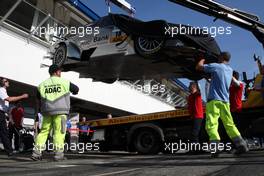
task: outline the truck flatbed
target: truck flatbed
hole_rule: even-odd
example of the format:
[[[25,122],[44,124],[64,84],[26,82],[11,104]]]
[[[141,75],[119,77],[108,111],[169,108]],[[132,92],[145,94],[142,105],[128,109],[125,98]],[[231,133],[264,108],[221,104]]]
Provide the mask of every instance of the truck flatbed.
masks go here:
[[[159,120],[169,119],[187,117],[185,118],[190,118],[190,115],[187,109],[180,109],[176,110],[162,112],[152,113],[140,115],[133,115],[120,117],[116,117],[109,119],[103,119],[87,121],[87,124],[92,127],[96,127],[107,126],[123,124],[132,123],[136,123],[152,121]]]

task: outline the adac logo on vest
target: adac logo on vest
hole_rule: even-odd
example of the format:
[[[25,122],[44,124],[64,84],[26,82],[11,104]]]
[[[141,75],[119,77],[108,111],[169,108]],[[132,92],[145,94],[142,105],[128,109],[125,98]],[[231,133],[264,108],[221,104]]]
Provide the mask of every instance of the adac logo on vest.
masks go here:
[[[45,94],[56,93],[60,93],[61,91],[61,85],[57,84],[59,85],[54,85],[45,87]]]

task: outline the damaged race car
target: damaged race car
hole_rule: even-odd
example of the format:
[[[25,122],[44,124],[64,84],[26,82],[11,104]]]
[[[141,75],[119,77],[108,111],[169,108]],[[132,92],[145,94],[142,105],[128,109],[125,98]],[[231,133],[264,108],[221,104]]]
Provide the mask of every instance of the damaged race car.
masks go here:
[[[53,63],[59,65],[66,71],[75,71],[79,73],[81,78],[91,78],[95,81],[100,81],[108,83],[112,83],[118,80],[132,80],[175,77],[178,78],[188,78],[194,80],[202,79],[203,75],[195,71],[196,58],[202,54],[207,63],[217,62],[217,58],[220,53],[219,47],[214,38],[209,35],[204,33],[201,29],[193,28],[190,26],[169,23],[163,20],[159,20],[144,22],[134,18],[125,15],[115,14],[110,14],[88,25],[88,27],[100,29],[98,34],[81,36],[79,35],[67,35],[64,39],[59,41],[52,47],[51,51],[53,54]],[[188,30],[188,34],[179,33],[179,28],[183,26]]]

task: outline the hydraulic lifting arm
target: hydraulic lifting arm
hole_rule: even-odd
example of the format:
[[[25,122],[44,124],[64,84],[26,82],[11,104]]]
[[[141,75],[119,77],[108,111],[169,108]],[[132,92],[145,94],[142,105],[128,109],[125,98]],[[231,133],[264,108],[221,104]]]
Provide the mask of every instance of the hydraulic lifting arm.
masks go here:
[[[172,2],[183,6],[194,10],[205,14],[211,16],[215,17],[214,21],[218,19],[221,19],[229,23],[231,23],[242,28],[252,32],[254,35],[262,45],[264,48],[264,24],[260,22],[260,20],[258,16],[241,11],[240,10],[228,7],[214,1],[210,0],[168,0]]]

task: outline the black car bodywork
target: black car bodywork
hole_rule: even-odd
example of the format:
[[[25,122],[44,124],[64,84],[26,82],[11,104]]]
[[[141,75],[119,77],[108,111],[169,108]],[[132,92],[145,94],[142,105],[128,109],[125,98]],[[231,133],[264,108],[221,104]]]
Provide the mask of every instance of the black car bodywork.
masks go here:
[[[205,58],[207,63],[216,62],[220,51],[219,47],[214,38],[207,34],[204,34],[201,28],[197,31],[190,26],[168,23],[163,20],[159,20],[144,22],[125,15],[110,14],[102,18],[98,21],[88,25],[91,27],[99,27],[100,33],[96,36],[91,36],[79,37],[78,35],[68,37],[64,40],[56,43],[54,46],[54,51],[53,62],[63,67],[65,71],[75,71],[80,73],[80,77],[91,78],[97,81],[111,83],[117,80],[129,80],[146,79],[176,77],[177,78],[188,78],[194,80],[201,79],[204,75],[195,71],[196,58],[201,55]],[[168,29],[172,32],[172,29],[178,29],[183,26],[188,30],[189,34],[171,34]]]

